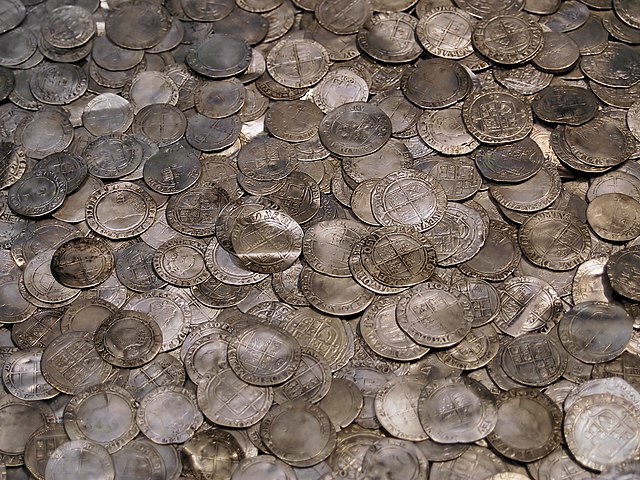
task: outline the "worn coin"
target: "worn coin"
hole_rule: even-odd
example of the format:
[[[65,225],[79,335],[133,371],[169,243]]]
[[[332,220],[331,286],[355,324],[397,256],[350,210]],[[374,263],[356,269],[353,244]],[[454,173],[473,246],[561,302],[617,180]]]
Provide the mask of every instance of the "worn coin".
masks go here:
[[[57,480],[67,479],[70,471],[79,478],[93,478],[97,480],[115,480],[115,471],[113,461],[105,448],[97,443],[88,440],[80,439],[67,442],[61,445],[53,451],[47,464],[45,472],[45,478]]]

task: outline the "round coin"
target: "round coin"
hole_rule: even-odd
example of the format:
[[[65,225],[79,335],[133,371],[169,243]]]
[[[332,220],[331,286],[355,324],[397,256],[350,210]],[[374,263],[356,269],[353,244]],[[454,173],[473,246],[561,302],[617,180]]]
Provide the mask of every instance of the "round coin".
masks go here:
[[[640,297],[640,288],[638,272],[640,265],[639,257],[640,255],[640,246],[632,246],[615,253],[610,257],[606,264],[606,273],[612,288],[617,292],[626,297],[634,300],[639,301]]]
[[[88,238],[76,238],[65,242],[56,249],[51,260],[51,272],[58,281],[67,287],[76,288],[89,288],[104,282],[112,273],[114,266],[114,258],[112,252],[103,240]]]
[[[106,319],[95,332],[94,341],[95,348],[102,358],[112,365],[125,368],[138,367],[152,360],[158,353],[162,346],[162,332],[157,323],[145,314],[131,310],[121,310]]]
[[[90,441],[81,439],[67,442],[56,448],[51,455],[46,467],[45,474],[45,478],[55,480],[64,480],[68,479],[68,472],[72,470],[77,478],[90,478],[96,480],[115,480],[115,471],[113,462],[107,450],[102,446],[97,443]]]
[[[153,390],[143,397],[136,413],[136,422],[142,433],[148,438],[157,444],[181,443],[185,442],[194,435],[203,422],[203,416],[197,406],[195,394],[178,386],[162,386]]]

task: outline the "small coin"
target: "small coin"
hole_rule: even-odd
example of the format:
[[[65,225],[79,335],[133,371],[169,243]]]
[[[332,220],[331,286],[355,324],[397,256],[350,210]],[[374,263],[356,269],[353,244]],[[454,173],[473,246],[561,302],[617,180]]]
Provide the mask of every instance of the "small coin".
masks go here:
[[[524,181],[532,177],[541,169],[544,163],[544,155],[538,144],[528,138],[523,140],[505,145],[490,147],[482,146],[476,151],[475,158],[476,165],[484,177],[495,182],[503,182],[516,183]]]
[[[9,188],[8,201],[8,205],[15,213],[30,217],[38,217],[50,213],[60,207],[64,201],[67,191],[67,183],[63,176],[58,174],[57,172],[44,170],[40,172],[32,172],[23,176]]]
[[[162,332],[157,323],[145,314],[131,310],[120,310],[106,319],[95,332],[94,341],[95,348],[102,358],[114,366],[129,368],[141,366],[154,358],[162,347]]]
[[[429,53],[443,58],[460,59],[466,57],[474,51],[471,42],[471,36],[474,24],[473,18],[464,10],[450,6],[435,6],[427,11],[421,16],[416,29],[416,34],[420,42]]]
[[[375,13],[362,27],[357,33],[357,41],[360,48],[371,57],[382,62],[395,63],[404,63],[415,59],[422,53],[422,49],[415,36],[415,30],[418,23],[417,19],[409,14],[398,12]]]
[[[507,341],[502,352],[502,368],[513,380],[528,386],[547,386],[562,376],[566,368],[567,362],[567,353],[564,349],[552,335],[528,333]],[[532,368],[532,365],[544,365],[544,368]]]
[[[213,34],[203,42],[196,48],[188,52],[185,58],[187,64],[198,73],[213,78],[223,78],[230,77],[244,71],[249,65],[251,58],[251,50],[248,44],[243,40],[237,37],[221,34]],[[224,56],[219,56],[214,53],[222,51],[226,52]]]
[[[640,249],[638,246],[633,246],[615,253],[610,257],[606,264],[606,273],[612,288],[617,292],[628,298],[636,300],[640,297],[640,289],[637,282],[637,277],[635,274],[639,264],[637,260]]]
[[[157,275],[170,284],[183,287],[196,285],[205,281],[209,278],[210,274],[206,268],[204,256],[206,248],[206,244],[199,240],[187,238],[175,238],[163,243],[155,252],[153,256],[153,267]]]
[[[524,14],[514,13],[492,12],[492,14],[483,18],[475,27],[472,33],[472,41],[475,48],[484,56],[500,64],[514,65],[524,63],[536,56],[543,47],[543,33],[540,26]]]
[[[631,240],[640,235],[640,222],[637,221],[640,214],[640,202],[632,197],[618,193],[608,193],[595,198],[589,204],[587,211],[588,222],[598,236],[610,241],[614,241],[618,242]]]
[[[406,71],[401,83],[403,92],[408,99],[421,108],[438,109],[450,106],[464,99],[471,89],[471,80],[464,67],[452,60],[446,59],[429,59],[419,63],[417,67]]]
[[[163,7],[149,4],[143,1],[132,1],[122,4],[108,15],[105,24],[106,33],[110,40],[123,48],[136,49],[150,48],[158,44],[171,29],[171,21],[167,11]]]

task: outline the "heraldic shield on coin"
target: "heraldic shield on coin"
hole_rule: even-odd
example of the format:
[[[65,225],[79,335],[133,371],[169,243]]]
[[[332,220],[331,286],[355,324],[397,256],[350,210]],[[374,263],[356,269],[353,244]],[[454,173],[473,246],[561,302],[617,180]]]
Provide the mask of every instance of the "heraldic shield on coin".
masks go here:
[[[0,480],[559,480],[640,478],[640,0],[0,0]]]

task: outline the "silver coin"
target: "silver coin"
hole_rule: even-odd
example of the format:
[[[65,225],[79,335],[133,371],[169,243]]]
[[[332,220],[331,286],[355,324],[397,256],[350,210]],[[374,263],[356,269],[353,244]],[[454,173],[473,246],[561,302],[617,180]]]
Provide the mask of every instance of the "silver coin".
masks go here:
[[[71,469],[80,478],[93,478],[103,480],[112,480],[116,477],[113,462],[107,450],[100,445],[94,442],[82,439],[65,443],[57,448],[51,455],[45,471],[45,477],[57,480],[68,479],[68,473]]]

